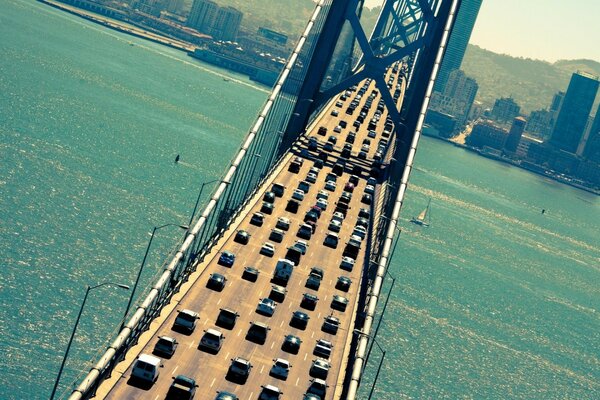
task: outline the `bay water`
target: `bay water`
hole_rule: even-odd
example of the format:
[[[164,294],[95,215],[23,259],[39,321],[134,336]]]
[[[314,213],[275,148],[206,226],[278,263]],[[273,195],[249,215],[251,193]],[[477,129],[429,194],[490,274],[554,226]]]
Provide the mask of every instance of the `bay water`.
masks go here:
[[[0,385],[0,399],[48,399],[87,286],[107,281],[132,285],[153,227],[169,223],[187,224],[201,183],[220,177],[267,96],[267,90],[235,74],[202,64],[180,52],[101,27],[30,0],[4,0],[0,21],[0,266]],[[396,280],[376,340],[386,354],[372,397],[378,399],[424,398],[527,399],[592,399],[600,397],[600,201],[598,197],[425,137],[420,146],[400,226],[402,230],[384,291]],[[90,292],[60,387],[60,393],[67,392],[111,341],[123,316],[129,292],[108,285]],[[184,235],[177,227],[166,227],[157,231],[141,283],[140,295],[154,279],[167,254]],[[382,353],[374,346],[361,387],[363,399],[369,394]],[[409,222],[432,198],[431,228],[419,228]]]

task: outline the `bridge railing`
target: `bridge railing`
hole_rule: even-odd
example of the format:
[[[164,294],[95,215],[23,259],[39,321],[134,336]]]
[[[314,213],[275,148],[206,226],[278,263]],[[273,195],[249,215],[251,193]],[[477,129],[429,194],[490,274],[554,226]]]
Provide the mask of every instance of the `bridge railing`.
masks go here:
[[[331,0],[319,0],[305,29],[257,118],[205,208],[185,237],[183,244],[166,260],[161,274],[119,333],[100,358],[70,395],[69,400],[83,399],[92,397],[101,383],[110,376],[114,367],[122,360],[129,349],[136,344],[141,334],[148,329],[151,322],[159,313],[204,258],[213,245],[222,235],[270,172],[282,159],[286,149],[281,149],[282,135],[292,115],[292,111],[298,100],[299,91],[306,74],[305,67],[312,56],[318,35],[323,26]]]

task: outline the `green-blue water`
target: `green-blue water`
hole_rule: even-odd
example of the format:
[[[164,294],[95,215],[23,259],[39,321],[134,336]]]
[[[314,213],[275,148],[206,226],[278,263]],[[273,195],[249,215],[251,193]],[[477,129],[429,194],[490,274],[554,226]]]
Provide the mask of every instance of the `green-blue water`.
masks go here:
[[[44,399],[49,395],[87,284],[109,281],[132,284],[153,226],[169,223],[187,223],[200,183],[220,176],[267,95],[264,90],[242,79],[223,82],[223,72],[197,63],[179,52],[114,32],[29,0],[4,0],[0,18],[0,244],[0,355],[0,399]],[[588,399],[600,398],[600,201],[597,197],[426,138],[421,144],[403,215],[401,239],[390,269],[397,281],[377,340],[387,353],[373,398]],[[91,292],[60,388],[66,390],[112,336],[123,314],[128,292],[106,287]],[[158,253],[170,250],[183,234],[174,228],[159,230],[144,277],[144,286],[151,281],[162,260]],[[412,226],[408,221],[432,197],[432,226],[427,230]],[[366,398],[380,353],[374,348],[360,394]],[[176,153],[183,162],[173,164]]]

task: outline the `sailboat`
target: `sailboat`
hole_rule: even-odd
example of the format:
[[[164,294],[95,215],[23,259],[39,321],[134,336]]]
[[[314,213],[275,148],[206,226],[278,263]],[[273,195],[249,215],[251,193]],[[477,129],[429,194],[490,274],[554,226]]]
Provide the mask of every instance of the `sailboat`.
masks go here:
[[[428,227],[430,222],[429,212],[430,208],[431,198],[430,198],[427,206],[418,216],[411,218],[411,222],[420,226]]]

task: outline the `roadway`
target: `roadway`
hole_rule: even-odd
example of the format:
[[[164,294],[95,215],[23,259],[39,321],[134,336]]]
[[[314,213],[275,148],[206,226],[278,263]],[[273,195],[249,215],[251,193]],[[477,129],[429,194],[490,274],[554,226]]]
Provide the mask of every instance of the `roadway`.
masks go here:
[[[141,353],[151,354],[158,336],[172,336],[180,343],[172,358],[163,358],[158,380],[150,387],[141,387],[129,378],[131,367],[121,368],[123,373],[112,388],[102,387],[97,396],[108,399],[164,399],[174,376],[181,374],[193,378],[199,386],[195,399],[214,399],[217,391],[230,391],[243,400],[258,399],[262,385],[275,385],[283,392],[282,399],[301,399],[310,384],[309,371],[316,341],[321,338],[333,343],[330,361],[332,366],[326,380],[328,385],[326,399],[336,399],[340,397],[356,310],[356,306],[365,254],[366,237],[352,271],[339,269],[343,250],[357,221],[359,209],[371,207],[360,202],[367,183],[368,168],[376,151],[387,113],[382,114],[366,160],[357,160],[356,156],[367,134],[367,124],[375,113],[380,96],[374,98],[364,122],[358,130],[352,124],[374,88],[374,82],[370,83],[353,115],[348,115],[344,112],[364,82],[345,100],[333,99],[295,148],[293,153],[302,155],[304,161],[298,173],[289,172],[287,168],[296,155],[291,155],[250,203],[251,210],[233,224],[205,261],[197,280],[175,308],[195,310],[200,316],[195,330],[189,335],[171,330],[177,313],[174,306],[157,328],[151,339],[141,346]],[[342,224],[337,248],[324,247],[323,243],[335,206],[351,173],[345,172],[337,180],[337,188],[329,192],[329,205],[318,220],[316,231],[308,242],[308,250],[296,267],[288,283],[285,300],[277,305],[272,317],[260,315],[255,311],[259,300],[269,296],[275,264],[279,258],[284,258],[286,251],[298,238],[296,234],[307,210],[315,204],[317,193],[325,187],[325,177],[332,169],[332,159],[338,158],[349,131],[357,132],[349,163],[364,165],[365,171],[354,189],[348,213]],[[284,210],[298,182],[305,178],[327,139],[334,134],[338,139],[333,151],[328,152],[329,158],[295,214]],[[271,186],[272,182],[282,183],[286,188],[283,197],[276,198],[272,215],[265,215],[264,224],[260,227],[250,224],[251,215],[262,207],[262,196]],[[231,359],[238,356],[250,360],[253,366],[249,379],[244,385],[225,379]],[[197,348],[204,331],[210,328],[219,329],[226,337],[218,354],[211,354]],[[261,345],[244,339],[252,321],[263,322],[270,327],[266,342]],[[221,308],[230,308],[240,315],[232,331],[218,327],[214,324]],[[286,359],[292,366],[286,381],[268,375],[276,357]],[[290,226],[281,243],[270,241],[268,236],[281,216],[289,218]],[[305,284],[311,268],[317,266],[324,270],[324,277],[318,290],[307,289]],[[299,336],[303,342],[297,355],[282,350],[281,346],[287,334]],[[297,310],[305,312],[310,318],[305,331],[289,325],[292,313]],[[225,288],[220,292],[207,288],[206,284],[211,273],[219,273],[227,278]],[[340,319],[340,327],[336,335],[320,331],[325,316],[333,315]],[[304,293],[316,294],[319,299],[314,310],[305,309],[299,306]],[[331,309],[332,297],[337,294],[346,297],[351,301],[343,312]],[[230,268],[217,264],[221,251],[230,251],[236,255],[235,264]],[[241,277],[246,266],[252,266],[261,271],[255,283]],[[353,280],[348,292],[335,289],[337,279],[341,274]],[[248,245],[234,242],[235,233],[241,229],[246,230],[251,235]],[[260,254],[260,248],[267,240],[275,245],[275,253],[272,258]],[[307,146],[309,136],[319,140],[318,150],[309,152]],[[340,133],[333,132],[341,119],[347,121],[347,127]],[[387,75],[394,88],[398,82],[390,67]],[[321,125],[328,128],[326,137],[316,133]],[[339,110],[337,118],[331,115],[331,110]]]

